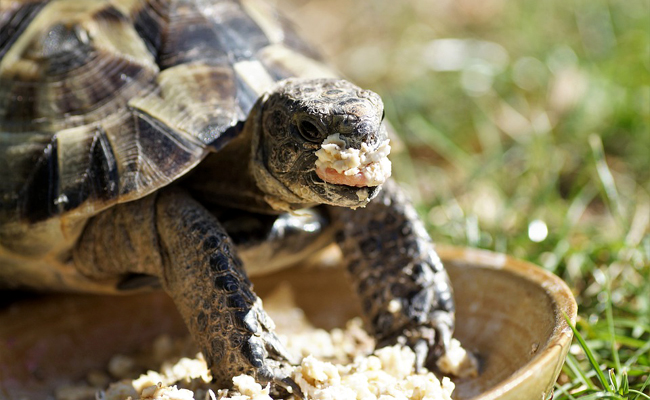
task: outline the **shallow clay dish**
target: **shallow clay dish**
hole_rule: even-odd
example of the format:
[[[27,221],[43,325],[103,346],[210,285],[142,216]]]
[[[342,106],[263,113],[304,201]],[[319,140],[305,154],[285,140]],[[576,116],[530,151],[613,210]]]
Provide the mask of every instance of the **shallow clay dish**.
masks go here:
[[[481,361],[481,375],[476,379],[456,380],[455,400],[490,400],[497,399],[536,400],[546,398],[559,373],[572,339],[571,331],[563,316],[565,312],[574,322],[576,314],[576,305],[570,291],[560,279],[530,264],[495,253],[466,249],[440,248],[439,252],[451,276],[457,302],[457,336],[467,348],[477,353]],[[185,328],[171,301],[161,292],[121,297],[69,295],[53,295],[36,298],[4,301],[0,309],[0,399],[41,399],[52,395],[56,387],[81,380],[90,369],[103,369],[111,357],[117,353],[128,354],[162,333],[185,335]],[[325,328],[340,326],[357,312],[342,269],[319,265],[287,271],[254,280],[257,292],[263,297],[284,280],[293,285],[297,304],[305,310],[313,324]]]

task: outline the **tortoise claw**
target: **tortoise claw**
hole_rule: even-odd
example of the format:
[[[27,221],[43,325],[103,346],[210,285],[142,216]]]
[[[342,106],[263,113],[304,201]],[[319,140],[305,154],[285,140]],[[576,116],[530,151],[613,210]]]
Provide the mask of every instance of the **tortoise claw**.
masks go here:
[[[292,367],[285,363],[274,360],[267,360],[264,366],[258,370],[258,379],[264,383],[271,383],[271,386],[273,394],[282,396],[283,392],[290,393],[301,399],[305,398],[297,383],[291,378],[291,369]]]
[[[273,385],[277,388],[281,388],[290,394],[294,395],[299,399],[303,400],[305,397],[297,383],[293,379],[289,377],[274,377],[273,382],[272,380]]]
[[[415,372],[419,374],[422,372],[426,364],[427,359],[429,354],[429,346],[426,340],[420,338],[412,347],[415,354]]]
[[[431,321],[430,326],[422,326],[404,331],[401,335],[380,341],[378,347],[382,347],[394,343],[398,343],[411,348],[415,354],[415,369],[416,373],[420,373],[426,368],[433,368],[439,358],[445,354],[450,347],[453,331],[448,320],[444,318],[440,320],[435,319]]]
[[[265,344],[265,347],[271,358],[281,360],[286,360],[290,365],[296,365],[300,362],[294,358],[286,349],[275,334],[271,332],[265,332],[262,334],[262,338]]]
[[[265,349],[268,355],[264,360],[264,364],[260,369],[258,373],[258,377],[265,382],[270,383],[274,392],[281,395],[283,391],[296,396],[302,400],[304,397],[298,385],[291,377],[293,366],[297,364],[292,355],[288,352],[274,333],[266,331],[262,333],[261,337],[264,343]]]
[[[428,356],[425,361],[425,365],[430,368],[435,365],[436,360],[445,354],[446,354],[451,344],[453,330],[447,319],[443,319],[442,321],[438,320],[433,321],[435,332],[435,344],[432,350],[430,349]]]

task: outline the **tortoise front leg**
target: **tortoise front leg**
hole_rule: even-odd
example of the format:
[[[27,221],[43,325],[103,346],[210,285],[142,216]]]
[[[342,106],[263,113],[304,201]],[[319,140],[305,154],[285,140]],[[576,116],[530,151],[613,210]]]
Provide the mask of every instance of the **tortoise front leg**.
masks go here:
[[[388,181],[384,186],[381,193],[363,209],[330,208],[333,217],[340,227],[337,240],[343,252],[350,278],[360,298],[365,321],[378,341],[379,346],[402,342],[413,348],[416,353],[418,369],[444,353],[449,344],[454,327],[454,302],[448,276],[434,249],[430,238],[412,206],[394,182]]]
[[[195,341],[204,353],[215,380],[221,385],[230,386],[232,377],[244,373],[252,374],[261,383],[272,382],[282,387],[298,388],[288,377],[287,363],[290,357],[273,332],[273,323],[262,308],[260,299],[255,294],[229,237],[214,216],[184,192],[168,190],[137,201],[116,206],[93,218],[86,227],[74,255],[76,266],[86,275],[97,279],[131,273],[143,273],[158,277],[164,289],[170,294],[183,317]]]

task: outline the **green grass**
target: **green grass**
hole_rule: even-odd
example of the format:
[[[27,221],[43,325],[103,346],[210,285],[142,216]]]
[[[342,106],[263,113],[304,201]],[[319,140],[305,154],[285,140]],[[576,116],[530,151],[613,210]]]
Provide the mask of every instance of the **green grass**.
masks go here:
[[[402,141],[393,157],[395,175],[409,190],[435,241],[491,249],[529,260],[561,276],[574,291],[579,307],[576,338],[555,389],[555,399],[650,399],[650,3],[646,0],[442,0],[290,1],[290,9],[299,16],[303,32],[311,33],[336,65],[355,82],[379,92],[386,102],[386,112]],[[547,233],[534,240],[534,227],[546,227]]]

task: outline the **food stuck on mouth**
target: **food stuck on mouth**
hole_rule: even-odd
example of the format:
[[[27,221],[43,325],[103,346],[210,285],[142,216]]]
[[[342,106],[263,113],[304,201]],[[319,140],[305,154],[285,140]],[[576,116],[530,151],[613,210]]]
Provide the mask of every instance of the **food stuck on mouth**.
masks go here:
[[[390,152],[389,140],[385,140],[376,149],[372,149],[364,142],[360,149],[348,148],[338,132],[327,137],[323,142],[320,149],[316,153],[316,174],[324,181],[328,183],[358,187],[378,186],[384,183],[391,175],[391,163],[387,156]]]

